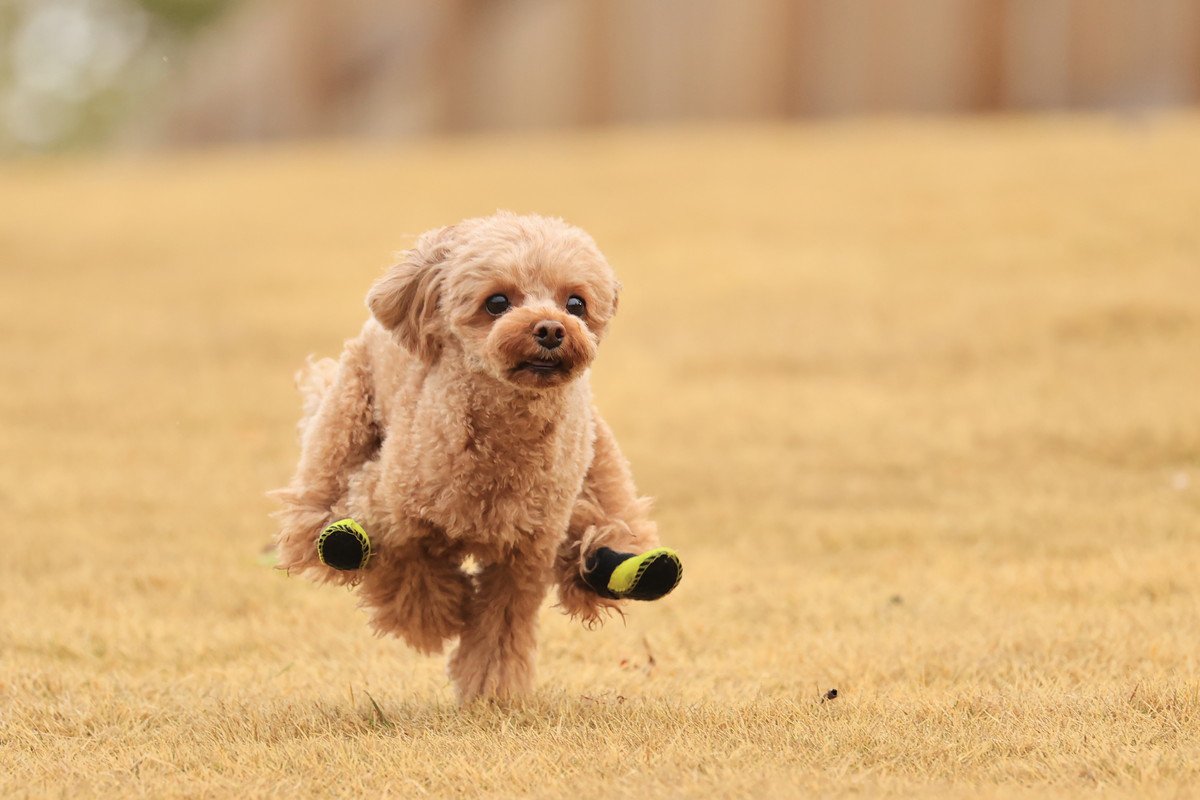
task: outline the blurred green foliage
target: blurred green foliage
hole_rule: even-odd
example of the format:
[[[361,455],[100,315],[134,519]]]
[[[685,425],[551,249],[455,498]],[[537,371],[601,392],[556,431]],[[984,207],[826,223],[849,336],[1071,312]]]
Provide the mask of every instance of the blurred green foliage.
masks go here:
[[[134,3],[175,31],[186,34],[194,32],[217,18],[240,0],[133,0]]]
[[[158,98],[185,54],[191,38],[243,0],[0,0],[0,153],[87,147],[118,141],[135,120],[151,117]]]

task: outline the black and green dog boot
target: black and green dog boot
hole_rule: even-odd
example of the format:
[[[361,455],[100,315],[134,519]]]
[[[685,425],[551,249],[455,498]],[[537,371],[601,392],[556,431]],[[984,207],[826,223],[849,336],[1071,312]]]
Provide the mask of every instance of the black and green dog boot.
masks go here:
[[[345,571],[357,570],[366,566],[371,554],[370,541],[364,529],[353,519],[347,518],[332,523],[323,530],[317,541],[317,550],[320,562],[332,568]]]
[[[680,582],[682,575],[682,564],[677,553],[669,548],[661,547],[639,554],[621,553],[606,547],[600,547],[589,557],[584,578],[588,585],[601,596],[616,599],[656,600],[671,592]]]

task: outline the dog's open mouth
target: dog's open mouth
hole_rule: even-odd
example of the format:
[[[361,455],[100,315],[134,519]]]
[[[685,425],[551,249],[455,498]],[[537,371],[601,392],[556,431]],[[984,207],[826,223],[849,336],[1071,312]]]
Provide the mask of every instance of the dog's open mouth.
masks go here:
[[[536,358],[522,362],[516,369],[516,371],[528,371],[535,374],[546,375],[565,372],[567,371],[567,367],[561,360]]]

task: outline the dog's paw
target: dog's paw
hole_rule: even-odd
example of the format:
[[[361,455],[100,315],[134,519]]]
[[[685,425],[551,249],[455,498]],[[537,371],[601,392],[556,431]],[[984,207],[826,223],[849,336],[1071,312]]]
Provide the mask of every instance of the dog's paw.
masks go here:
[[[357,579],[359,573],[335,569],[322,561],[316,542],[326,528],[329,517],[328,510],[313,508],[297,504],[290,504],[275,515],[280,522],[280,530],[275,541],[275,567],[292,575],[303,575],[318,582],[344,585],[352,583]]]
[[[681,560],[674,550],[664,547],[655,548],[640,554],[620,553],[604,546],[596,550],[589,559],[584,579],[598,595],[615,599],[656,600],[670,593],[681,581],[683,570]]]
[[[318,557],[321,563],[331,568],[343,571],[354,571],[365,567],[372,553],[370,540],[366,532],[354,519],[346,518],[332,523],[323,529],[316,543]]]

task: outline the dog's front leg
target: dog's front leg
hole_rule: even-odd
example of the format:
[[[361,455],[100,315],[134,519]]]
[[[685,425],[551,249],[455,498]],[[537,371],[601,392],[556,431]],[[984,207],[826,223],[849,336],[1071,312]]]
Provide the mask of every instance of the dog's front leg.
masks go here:
[[[623,553],[644,553],[658,547],[657,527],[649,515],[650,501],[637,494],[629,465],[608,425],[596,414],[596,435],[594,457],[586,476],[582,492],[575,504],[565,537],[560,545],[555,565],[559,604],[565,612],[581,620],[590,627],[602,622],[606,611],[619,608],[620,600],[609,594],[600,594],[587,583],[586,576],[597,552],[604,548]]]
[[[466,625],[458,646],[449,663],[449,673],[461,702],[466,703],[481,697],[507,699],[526,693],[532,689],[535,670],[537,614],[548,587],[553,550],[545,548],[534,552],[515,553],[507,560],[485,566],[476,577],[477,583]]]
[[[347,342],[332,382],[325,388],[315,412],[306,425],[302,436],[300,461],[289,486],[271,493],[283,503],[277,515],[281,525],[276,539],[279,567],[291,571],[311,571],[324,580],[344,583],[353,580],[355,573],[336,570],[322,564],[318,558],[316,542],[323,528],[345,511],[343,505],[353,476],[379,447],[378,433],[373,420],[370,360],[365,346],[360,339]]]

